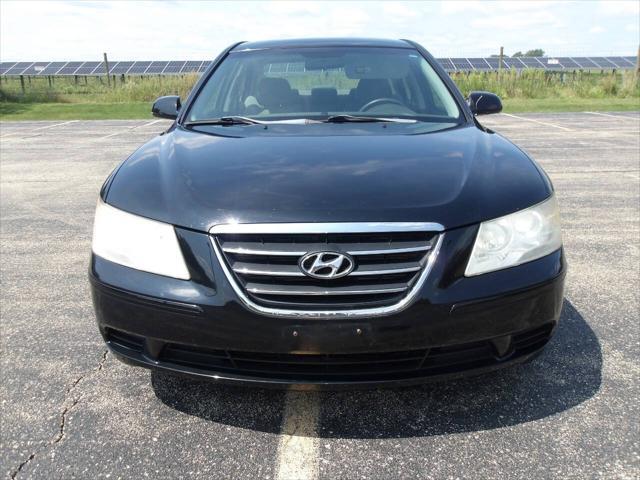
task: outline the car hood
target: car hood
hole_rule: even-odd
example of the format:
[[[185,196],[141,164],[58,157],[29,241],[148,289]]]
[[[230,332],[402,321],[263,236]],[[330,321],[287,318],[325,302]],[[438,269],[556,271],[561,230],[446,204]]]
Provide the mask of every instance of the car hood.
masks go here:
[[[436,132],[410,135],[387,133],[371,134],[375,130],[347,125],[316,126],[297,126],[306,134],[248,134],[238,137],[192,131],[177,128],[148,142],[122,164],[102,195],[108,203],[125,211],[184,227],[204,231],[222,223],[412,221],[441,223],[447,229],[502,216],[542,201],[551,194],[551,186],[539,168],[520,150],[501,136],[468,125]],[[239,127],[256,132],[263,127]],[[330,133],[336,128],[341,128],[339,136]]]

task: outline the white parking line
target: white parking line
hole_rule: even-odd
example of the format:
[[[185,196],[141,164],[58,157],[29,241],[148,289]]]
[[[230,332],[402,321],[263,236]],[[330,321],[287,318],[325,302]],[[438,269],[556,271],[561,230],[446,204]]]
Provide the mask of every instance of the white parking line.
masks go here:
[[[163,121],[163,119],[157,119],[140,126],[138,127],[141,128],[149,126]],[[138,128],[137,126],[136,128]]]
[[[69,124],[78,122],[80,120],[71,120],[69,121],[68,121],[51,125],[49,125],[37,128],[32,131],[35,131],[42,130],[51,128],[55,127]]]
[[[55,124],[49,125],[47,125],[33,129],[32,129],[27,132],[13,132],[0,136],[0,138],[4,138],[9,136],[18,135],[22,135],[37,131],[53,128],[59,126],[65,125],[77,122],[80,120],[71,120],[69,121],[63,122]]]
[[[316,430],[319,416],[319,394],[312,392],[306,392],[288,391],[286,397],[281,436],[278,446],[277,464],[275,480],[315,480],[318,476],[318,459],[319,441],[316,434]]]
[[[101,140],[113,137],[121,134],[133,129],[134,127],[130,127],[126,130],[120,131],[104,136],[97,139],[97,140]]]
[[[504,113],[501,114],[503,115],[521,120],[527,121],[535,123],[542,125],[554,127],[563,130],[568,131],[572,131],[572,129],[554,124],[546,122],[544,122],[529,118],[517,116],[512,114]]]
[[[584,113],[614,118],[620,119],[624,119],[638,121],[640,120],[640,117],[635,117],[620,115],[598,112],[585,111]]]
[[[125,130],[123,130],[104,136],[97,139],[97,140],[101,140],[113,137],[130,131],[135,129],[140,128],[146,127],[162,121],[163,120],[159,119],[147,123],[142,125],[136,125],[129,127]]]

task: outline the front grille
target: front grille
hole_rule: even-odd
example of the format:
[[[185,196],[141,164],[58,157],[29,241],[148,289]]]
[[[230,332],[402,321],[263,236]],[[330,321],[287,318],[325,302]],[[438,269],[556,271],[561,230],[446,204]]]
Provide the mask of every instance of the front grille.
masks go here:
[[[543,347],[549,339],[554,325],[550,323],[512,336],[510,355],[499,357],[491,340],[463,344],[406,351],[346,354],[284,354],[247,352],[207,349],[171,343],[165,345],[158,361],[206,371],[288,381],[368,381],[418,378],[446,374],[453,374],[479,368],[489,367],[533,353]]]
[[[106,339],[111,345],[122,351],[127,351],[139,353],[143,353],[145,338],[143,337],[118,330],[109,328],[106,332]]]
[[[399,226],[397,231],[344,233],[224,233],[214,235],[214,239],[226,265],[230,278],[251,300],[264,307],[283,308],[298,310],[354,309],[394,305],[408,294],[420,276],[438,239],[438,234],[432,231],[403,231]],[[309,253],[325,251],[349,254],[355,263],[353,271],[342,278],[330,279],[318,279],[305,275],[299,267],[300,258]]]

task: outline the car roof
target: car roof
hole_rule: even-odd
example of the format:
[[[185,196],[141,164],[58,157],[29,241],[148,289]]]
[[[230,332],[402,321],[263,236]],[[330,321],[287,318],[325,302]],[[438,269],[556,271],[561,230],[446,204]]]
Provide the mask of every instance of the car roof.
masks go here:
[[[271,40],[248,42],[244,42],[236,46],[232,51],[243,51],[259,49],[284,48],[309,47],[327,47],[348,46],[381,47],[389,47],[413,49],[414,47],[404,40],[390,39],[356,38],[307,38],[303,39],[293,39]]]

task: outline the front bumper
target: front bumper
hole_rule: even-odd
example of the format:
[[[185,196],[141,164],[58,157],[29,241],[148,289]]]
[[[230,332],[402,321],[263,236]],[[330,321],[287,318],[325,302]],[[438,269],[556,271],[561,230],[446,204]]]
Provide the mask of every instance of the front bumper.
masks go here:
[[[337,388],[343,386],[374,386],[384,384],[411,384],[444,377],[487,371],[524,361],[538,353],[552,335],[560,315],[566,266],[562,250],[520,266],[471,278],[462,275],[477,226],[446,231],[442,248],[430,274],[417,299],[405,309],[392,315],[368,319],[321,319],[268,317],[250,311],[239,301],[216,261],[207,235],[176,228],[192,277],[190,281],[176,280],[127,268],[93,256],[90,270],[93,300],[99,328],[109,347],[118,357],[132,364],[229,382],[266,386],[293,385]]]

